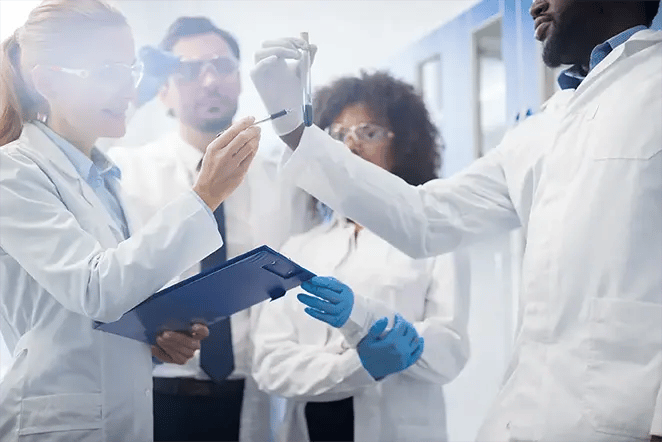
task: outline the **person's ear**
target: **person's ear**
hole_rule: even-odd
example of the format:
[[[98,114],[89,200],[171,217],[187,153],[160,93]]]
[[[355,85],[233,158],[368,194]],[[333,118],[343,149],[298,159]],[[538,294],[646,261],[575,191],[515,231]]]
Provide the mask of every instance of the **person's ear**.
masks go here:
[[[57,73],[48,67],[41,65],[36,65],[31,71],[31,76],[32,84],[36,92],[50,102],[56,99],[60,89],[57,77]]]

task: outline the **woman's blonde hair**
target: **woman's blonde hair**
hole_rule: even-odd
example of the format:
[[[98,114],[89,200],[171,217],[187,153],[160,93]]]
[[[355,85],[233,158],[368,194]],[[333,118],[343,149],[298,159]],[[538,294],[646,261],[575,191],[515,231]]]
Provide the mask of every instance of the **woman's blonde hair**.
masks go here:
[[[37,64],[57,64],[62,58],[62,54],[71,50],[87,32],[106,26],[127,26],[126,18],[116,9],[103,0],[45,0],[30,13],[26,23],[2,43],[0,67],[0,146],[18,139],[22,131],[23,124],[48,113],[48,105],[44,98],[37,93],[30,78],[30,72]]]

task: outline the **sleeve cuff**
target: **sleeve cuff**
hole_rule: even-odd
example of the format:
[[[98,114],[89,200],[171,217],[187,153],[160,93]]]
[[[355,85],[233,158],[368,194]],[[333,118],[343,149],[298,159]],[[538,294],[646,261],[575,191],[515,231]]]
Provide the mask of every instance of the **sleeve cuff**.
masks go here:
[[[197,200],[203,207],[207,212],[212,219],[216,222],[215,219],[213,212],[211,209],[202,199],[195,191],[191,189],[190,192],[194,195]]]
[[[354,302],[350,316],[344,325],[339,330],[343,335],[345,339],[351,348],[355,348],[358,343],[365,337],[371,325],[371,321],[370,320],[372,316],[369,311],[366,300],[365,298],[355,295]]]
[[[358,344],[367,334],[369,330],[377,319],[384,317],[388,317],[389,323],[386,330],[392,328],[395,315],[394,311],[378,302],[370,299],[355,295],[352,311],[348,320],[339,330],[351,348],[355,348]]]

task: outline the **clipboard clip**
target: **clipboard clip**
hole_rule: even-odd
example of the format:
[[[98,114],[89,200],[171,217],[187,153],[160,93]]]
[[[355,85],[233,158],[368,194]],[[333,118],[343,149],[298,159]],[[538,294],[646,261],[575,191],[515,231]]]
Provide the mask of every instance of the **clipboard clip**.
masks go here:
[[[278,260],[271,260],[271,262],[266,264],[262,266],[263,269],[272,273],[283,279],[288,279],[300,273],[300,270],[295,267],[291,266],[289,263]]]

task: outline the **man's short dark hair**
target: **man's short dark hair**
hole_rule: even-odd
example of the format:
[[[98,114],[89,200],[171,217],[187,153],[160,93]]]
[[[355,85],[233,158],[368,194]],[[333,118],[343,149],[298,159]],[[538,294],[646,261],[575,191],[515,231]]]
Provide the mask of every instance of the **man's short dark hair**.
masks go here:
[[[644,2],[646,21],[646,26],[650,27],[659,10],[660,0],[649,0]]]
[[[236,39],[227,31],[216,27],[207,17],[191,17],[185,16],[177,19],[171,24],[166,33],[159,46],[161,50],[171,52],[173,48],[180,39],[185,37],[211,33],[215,33],[225,40],[236,58],[240,60],[240,53],[239,46]]]

